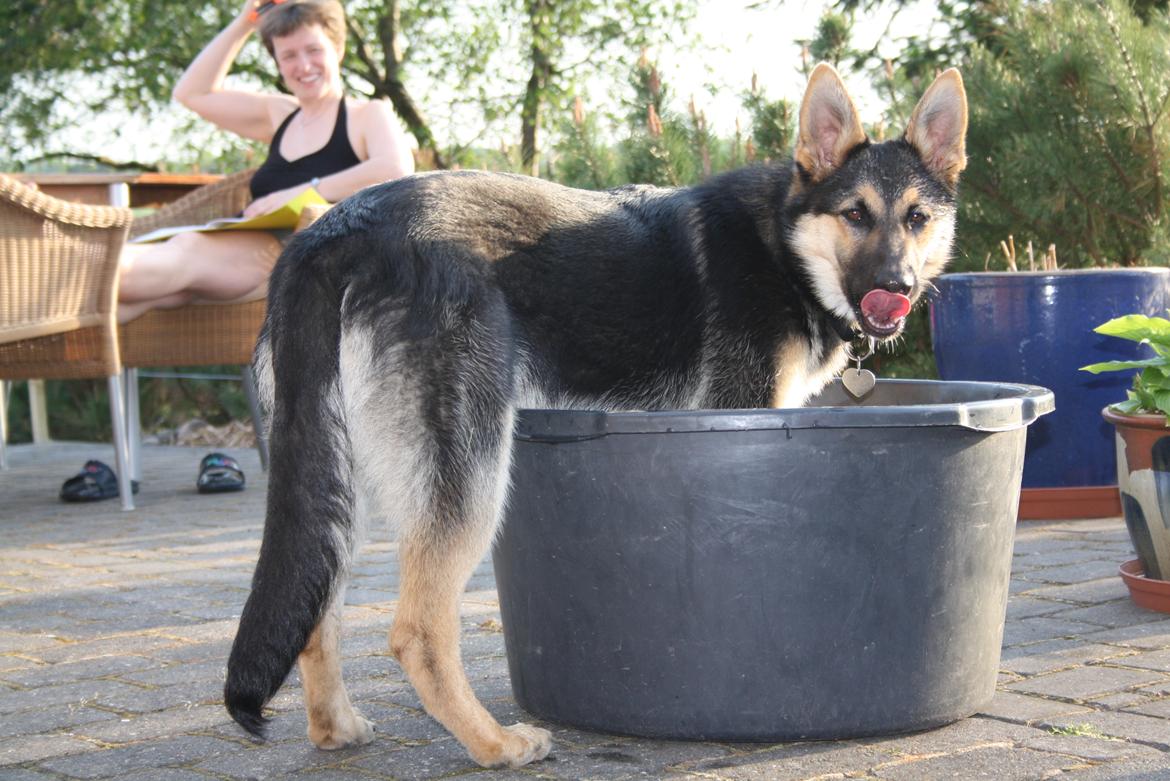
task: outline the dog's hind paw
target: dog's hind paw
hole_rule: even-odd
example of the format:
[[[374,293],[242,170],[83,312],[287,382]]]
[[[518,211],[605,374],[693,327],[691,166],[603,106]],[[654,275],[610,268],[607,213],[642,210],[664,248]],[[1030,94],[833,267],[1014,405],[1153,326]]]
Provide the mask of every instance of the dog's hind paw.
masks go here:
[[[327,729],[315,729],[311,723],[309,730],[310,741],[319,748],[325,750],[334,750],[347,747],[367,744],[373,740],[375,731],[373,723],[362,716],[355,709],[345,718],[333,720]]]
[[[552,741],[551,733],[547,730],[522,723],[502,728],[502,740],[500,744],[482,752],[473,752],[473,758],[482,766],[492,768],[506,767],[517,768],[546,757],[551,749]]]

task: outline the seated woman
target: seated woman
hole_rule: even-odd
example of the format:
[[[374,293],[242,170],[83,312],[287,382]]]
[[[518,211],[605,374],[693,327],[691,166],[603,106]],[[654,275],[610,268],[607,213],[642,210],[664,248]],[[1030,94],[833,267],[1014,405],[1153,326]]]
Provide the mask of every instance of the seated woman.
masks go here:
[[[218,126],[241,136],[270,143],[269,155],[251,182],[253,200],[244,213],[246,217],[271,211],[312,185],[329,201],[338,201],[366,186],[413,173],[413,157],[389,102],[352,99],[344,96],[340,74],[346,31],[344,13],[338,0],[285,0],[281,5],[247,0],[240,14],[204,48],[183,74],[173,92],[176,100]],[[234,231],[217,233],[184,233],[158,244],[128,245],[121,259],[118,320],[125,323],[152,308],[175,308],[196,299],[231,300],[249,295],[266,281],[282,246],[275,234],[263,231]],[[223,82],[244,43],[256,27],[290,94],[264,93],[224,89]]]
[[[346,37],[345,15],[338,0],[285,0],[279,4],[247,0],[239,15],[204,48],[181,77],[173,92],[176,100],[218,126],[247,138],[270,143],[269,155],[250,182],[253,199],[244,212],[247,217],[271,211],[311,186],[329,201],[340,201],[363,187],[413,173],[413,159],[405,137],[388,102],[346,98],[339,73]],[[196,299],[227,301],[252,295],[266,282],[282,246],[277,236],[267,231],[235,231],[215,233],[183,233],[158,244],[126,245],[120,263],[118,320],[125,323],[153,308],[175,308]],[[244,43],[256,27],[290,94],[262,93],[223,89],[223,81]],[[90,501],[118,496],[117,480],[107,465],[91,460],[78,475],[66,481],[59,494],[65,501]],[[245,476],[233,458],[215,452],[202,460],[197,486],[202,493],[243,489]]]

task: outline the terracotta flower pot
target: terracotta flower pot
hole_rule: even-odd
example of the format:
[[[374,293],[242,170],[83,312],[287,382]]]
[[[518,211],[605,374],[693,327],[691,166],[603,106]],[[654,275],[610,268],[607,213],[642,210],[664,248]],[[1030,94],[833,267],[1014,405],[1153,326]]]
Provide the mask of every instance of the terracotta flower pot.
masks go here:
[[[1166,580],[1170,575],[1170,429],[1165,415],[1135,415],[1120,413],[1107,406],[1102,412],[1103,417],[1115,427],[1119,486],[1124,517],[1132,543],[1147,576],[1155,580]]]
[[[1138,606],[1165,613],[1170,613],[1170,582],[1163,580],[1157,580],[1144,575],[1144,569],[1140,560],[1135,559],[1124,563],[1120,568],[1120,574],[1130,592],[1132,601]]]

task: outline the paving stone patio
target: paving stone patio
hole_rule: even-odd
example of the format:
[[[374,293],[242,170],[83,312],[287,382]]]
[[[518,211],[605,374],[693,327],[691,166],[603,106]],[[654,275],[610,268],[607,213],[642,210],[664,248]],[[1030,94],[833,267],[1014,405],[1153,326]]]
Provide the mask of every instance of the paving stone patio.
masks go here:
[[[472,764],[457,743],[426,715],[387,649],[386,632],[396,605],[395,545],[377,528],[357,563],[346,609],[346,673],[352,697],[379,732],[368,746],[334,752],[316,751],[304,737],[306,724],[295,674],[276,698],[269,742],[253,743],[228,719],[219,702],[224,664],[260,541],[266,480],[253,451],[235,450],[251,483],[242,495],[199,496],[192,488],[201,449],[148,446],[138,511],[123,514],[115,502],[70,506],[54,500],[61,481],[91,456],[114,462],[108,446],[58,443],[10,448],[11,470],[0,475],[0,780],[119,779],[135,781],[228,781],[269,778],[319,781],[393,779],[758,779],[770,781],[826,779],[1069,779],[1170,780],[1170,616],[1141,609],[1130,603],[1116,567],[1133,555],[1120,519],[1021,524],[1018,528],[998,694],[983,712],[950,726],[919,734],[845,741],[774,744],[687,743],[619,737],[548,724],[557,742],[549,759],[517,771],[484,771]],[[491,566],[483,564],[463,600],[464,654],[476,692],[500,721],[530,720],[512,701]]]

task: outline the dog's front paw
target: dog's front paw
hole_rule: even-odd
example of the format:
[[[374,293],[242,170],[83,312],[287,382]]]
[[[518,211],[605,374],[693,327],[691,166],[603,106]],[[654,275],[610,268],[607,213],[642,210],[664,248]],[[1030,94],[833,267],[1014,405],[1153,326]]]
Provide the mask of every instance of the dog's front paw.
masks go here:
[[[482,766],[492,768],[506,767],[517,768],[546,757],[551,749],[552,740],[550,731],[523,723],[502,728],[502,739],[498,745],[487,747],[484,751],[473,752],[472,757]]]
[[[330,720],[327,728],[315,727],[311,722],[309,730],[309,737],[312,743],[322,750],[332,750],[369,743],[373,740],[375,731],[373,723],[365,719],[356,709],[352,709],[343,717]]]

